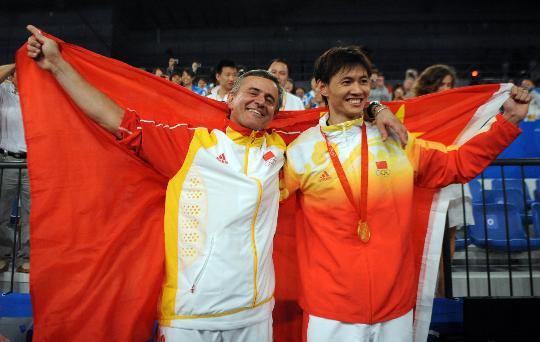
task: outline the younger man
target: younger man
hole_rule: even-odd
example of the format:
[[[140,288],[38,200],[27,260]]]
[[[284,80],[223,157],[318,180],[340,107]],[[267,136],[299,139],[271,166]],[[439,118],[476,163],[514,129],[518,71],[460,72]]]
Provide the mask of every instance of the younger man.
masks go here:
[[[497,117],[490,130],[479,134],[460,147],[443,145],[414,138],[411,133],[405,150],[393,136],[384,141],[375,127],[363,119],[362,114],[370,92],[371,63],[358,47],[341,47],[329,49],[316,60],[314,73],[330,112],[320,118],[319,124],[301,134],[287,149],[285,171],[286,192],[291,193],[300,189],[300,201],[304,215],[303,229],[297,233],[299,264],[308,341],[412,341],[412,320],[416,294],[416,283],[410,230],[413,202],[413,185],[435,189],[459,182],[464,183],[476,176],[521,132],[516,125],[525,117],[530,97],[525,91],[514,88],[512,95],[504,104],[504,114]]]

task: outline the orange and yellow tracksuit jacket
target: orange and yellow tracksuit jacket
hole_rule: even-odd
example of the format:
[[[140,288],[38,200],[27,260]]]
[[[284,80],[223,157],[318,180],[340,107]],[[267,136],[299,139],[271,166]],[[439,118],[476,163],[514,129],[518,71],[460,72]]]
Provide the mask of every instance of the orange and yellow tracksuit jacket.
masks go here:
[[[160,306],[160,325],[189,329],[222,330],[249,326],[271,317],[275,281],[272,257],[272,242],[276,226],[279,201],[279,173],[284,162],[285,142],[278,134],[261,131],[252,131],[225,120],[221,129],[195,128],[183,123],[169,123],[146,120],[127,110],[120,129],[123,135],[122,143],[126,144],[153,167],[169,179],[166,195],[164,223],[165,235],[166,269]]]
[[[464,183],[476,176],[520,133],[520,129],[499,116],[489,129],[477,135],[461,146],[445,146],[415,138],[410,133],[407,147],[403,149],[397,139],[392,136],[384,143],[376,126],[367,123],[368,171],[367,221],[371,231],[371,239],[366,243],[359,240],[357,233],[359,216],[345,194],[328,153],[320,128],[325,132],[330,143],[336,151],[352,189],[354,198],[360,200],[361,119],[327,127],[327,113],[316,126],[302,133],[287,149],[282,193],[285,197],[296,190],[300,190],[300,202],[304,215],[303,224],[296,233],[302,293],[302,307],[308,314],[345,322],[371,324],[387,321],[405,314],[413,308],[417,291],[412,250],[411,225],[413,199],[413,186],[440,188],[452,183]]]

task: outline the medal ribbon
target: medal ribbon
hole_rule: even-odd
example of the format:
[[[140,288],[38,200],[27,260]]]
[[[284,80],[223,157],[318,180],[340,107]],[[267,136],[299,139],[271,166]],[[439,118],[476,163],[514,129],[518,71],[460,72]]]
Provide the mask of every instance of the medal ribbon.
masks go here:
[[[361,184],[360,201],[359,206],[355,203],[351,187],[341,163],[334,149],[331,145],[326,135],[323,131],[321,126],[320,129],[321,133],[325,140],[328,151],[332,162],[343,189],[345,192],[351,204],[357,211],[359,215],[361,223],[367,223],[367,201],[368,179],[368,149],[366,127],[365,121],[361,127],[362,132],[361,153],[361,167],[360,172]]]

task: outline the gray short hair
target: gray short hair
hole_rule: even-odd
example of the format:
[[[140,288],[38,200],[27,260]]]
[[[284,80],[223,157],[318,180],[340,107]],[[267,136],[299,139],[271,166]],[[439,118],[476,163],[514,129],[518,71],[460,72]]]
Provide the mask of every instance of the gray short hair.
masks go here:
[[[284,90],[281,86],[277,78],[269,72],[265,70],[259,69],[251,70],[239,76],[236,80],[231,90],[231,94],[236,94],[238,91],[244,79],[250,76],[262,77],[271,80],[277,86],[278,92],[278,104],[276,112],[280,109],[283,103]]]

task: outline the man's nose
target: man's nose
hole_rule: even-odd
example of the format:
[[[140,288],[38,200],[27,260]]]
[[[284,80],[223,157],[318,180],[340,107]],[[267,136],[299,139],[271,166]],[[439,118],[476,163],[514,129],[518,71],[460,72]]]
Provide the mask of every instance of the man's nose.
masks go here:
[[[362,85],[357,82],[353,82],[351,88],[351,92],[354,93],[359,93],[363,92],[363,88]]]
[[[257,104],[261,105],[264,104],[265,100],[264,94],[260,93],[262,94],[258,94],[255,98],[254,100]]]

